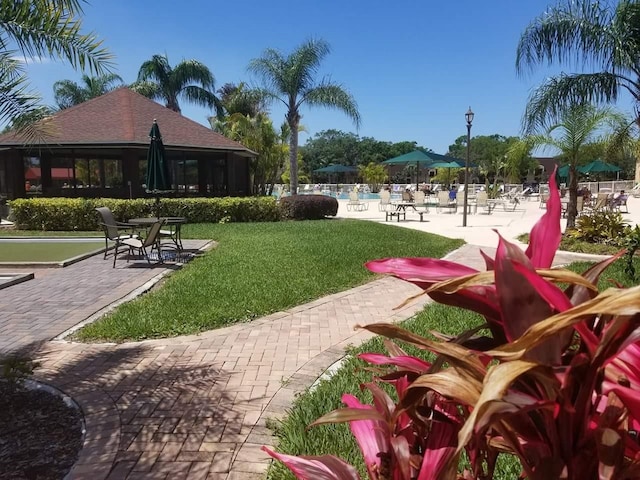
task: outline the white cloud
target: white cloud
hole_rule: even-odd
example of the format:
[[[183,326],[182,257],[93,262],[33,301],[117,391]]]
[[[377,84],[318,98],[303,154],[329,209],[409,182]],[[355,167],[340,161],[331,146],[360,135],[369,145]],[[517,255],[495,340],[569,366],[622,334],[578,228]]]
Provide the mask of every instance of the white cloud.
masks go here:
[[[51,61],[49,58],[37,57],[35,57],[13,56],[12,59],[17,61],[26,65],[40,64],[44,64],[51,63]]]

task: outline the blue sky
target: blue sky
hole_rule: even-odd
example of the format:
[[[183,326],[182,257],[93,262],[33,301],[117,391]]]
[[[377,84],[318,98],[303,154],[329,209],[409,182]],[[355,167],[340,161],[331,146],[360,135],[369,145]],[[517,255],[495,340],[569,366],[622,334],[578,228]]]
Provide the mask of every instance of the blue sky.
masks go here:
[[[394,2],[352,0],[313,2],[271,1],[217,2],[194,0],[180,2],[165,0],[92,0],[85,8],[84,31],[95,30],[115,56],[115,71],[128,83],[134,81],[141,64],[155,54],[167,54],[172,66],[184,59],[196,59],[206,64],[215,75],[217,88],[228,82],[257,82],[246,70],[249,61],[261,55],[265,48],[275,48],[287,53],[309,37],[321,38],[330,43],[332,51],[323,64],[319,76],[327,75],[350,91],[357,101],[362,118],[362,126],[357,132],[350,119],[339,111],[304,108],[302,122],[309,132],[300,135],[301,144],[316,133],[333,128],[391,142],[409,140],[443,154],[458,136],[466,135],[465,113],[470,106],[476,113],[471,135],[519,135],[522,112],[531,89],[554,71],[542,69],[524,77],[517,76],[515,69],[515,52],[519,37],[527,25],[553,2],[545,0],[507,0],[439,2],[421,2],[401,0]],[[43,96],[46,103],[53,104],[52,84],[58,79],[80,80],[81,74],[62,63],[46,61],[27,67],[32,84]],[[183,115],[204,124],[210,111],[182,102]],[[284,110],[275,104],[270,112],[276,126],[284,120]]]

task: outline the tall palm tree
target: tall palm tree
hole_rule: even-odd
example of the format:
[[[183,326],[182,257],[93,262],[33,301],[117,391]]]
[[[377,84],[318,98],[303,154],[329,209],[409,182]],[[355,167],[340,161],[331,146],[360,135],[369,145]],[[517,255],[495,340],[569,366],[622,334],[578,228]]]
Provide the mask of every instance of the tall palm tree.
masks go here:
[[[630,93],[634,101],[635,123],[640,128],[640,3],[636,0],[620,0],[614,7],[610,3],[594,0],[565,0],[564,4],[551,8],[532,22],[521,36],[516,53],[516,69],[520,74],[539,65],[555,63],[566,66],[574,65],[580,68],[586,65],[593,65],[595,72],[562,74],[549,79],[534,91],[530,98],[524,117],[525,130],[531,130],[544,123],[547,116],[556,117],[561,110],[573,104],[615,102],[623,91]],[[636,181],[640,176],[640,160],[636,159]]]
[[[330,45],[322,40],[308,40],[286,56],[274,49],[267,49],[260,58],[253,59],[249,65],[249,70],[260,77],[264,84],[266,97],[271,101],[278,100],[287,107],[286,120],[291,130],[289,155],[290,165],[290,189],[292,196],[298,193],[298,129],[301,117],[300,109],[304,105],[312,107],[327,107],[341,110],[353,119],[358,128],[361,120],[354,98],[339,85],[325,78],[316,83],[315,76],[323,59],[330,53]]]
[[[55,82],[53,86],[55,99],[59,109],[65,109],[102,95],[122,85],[123,81],[121,77],[113,72],[98,76],[94,76],[82,75],[82,79],[83,85],[80,85],[70,80],[63,80]]]
[[[171,68],[167,56],[155,55],[149,60],[144,62],[139,70],[137,82],[131,85],[132,89],[149,98],[164,101],[166,107],[176,112],[180,113],[179,97],[189,102],[205,107],[214,108],[219,114],[222,108],[219,100],[215,94],[215,80],[213,74],[207,66],[196,60],[184,60]]]
[[[563,159],[567,161],[569,166],[569,202],[567,210],[567,229],[574,228],[577,211],[577,166],[584,156],[585,150],[589,145],[608,142],[610,138],[609,132],[614,132],[625,119],[623,115],[608,107],[597,108],[589,104],[582,105],[574,104],[559,112],[555,118],[542,127],[540,133],[528,137],[527,142],[534,147],[544,146],[554,148],[560,151]]]
[[[81,0],[14,0],[0,2],[0,120],[11,121],[16,118],[31,118],[30,112],[38,109],[40,96],[29,88],[23,62],[15,59],[16,53],[26,57],[35,57],[58,58],[66,60],[75,68],[86,68],[97,74],[103,74],[110,66],[111,56],[94,33],[81,33],[82,22],[79,17],[82,13]],[[32,139],[41,132],[30,122],[18,122],[18,127],[25,135],[26,139]]]

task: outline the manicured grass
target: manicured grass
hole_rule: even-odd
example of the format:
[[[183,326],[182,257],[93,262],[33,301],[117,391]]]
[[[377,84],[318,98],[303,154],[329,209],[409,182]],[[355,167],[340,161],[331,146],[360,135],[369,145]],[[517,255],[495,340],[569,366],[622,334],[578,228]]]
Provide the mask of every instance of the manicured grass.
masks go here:
[[[97,250],[104,247],[104,243],[95,241],[91,242],[21,242],[18,241],[14,242],[0,242],[0,262],[58,262]]]
[[[362,352],[374,352],[385,353],[381,337],[376,337],[351,351],[340,368],[330,379],[321,381],[317,388],[297,398],[287,417],[282,421],[271,425],[278,440],[276,448],[279,452],[296,455],[317,455],[330,454],[335,455],[356,466],[359,470],[362,478],[367,478],[362,458],[356,443],[346,424],[326,425],[318,426],[307,430],[307,426],[326,413],[343,406],[340,400],[343,393],[351,393],[367,404],[372,400],[369,394],[360,390],[359,385],[373,380],[373,374],[363,368],[368,365],[354,356]],[[483,323],[480,316],[465,310],[433,303],[429,305],[417,316],[400,324],[405,328],[420,335],[432,338],[429,331],[437,331],[451,336]],[[601,277],[598,287],[603,290],[612,285],[611,281],[618,282],[626,287],[638,283],[624,274],[624,258],[609,267]],[[519,463],[516,458],[508,455],[500,455],[495,477],[498,480],[508,480],[517,478],[520,471]],[[267,478],[271,480],[291,479],[296,478],[279,462],[274,462],[269,470]],[[584,272],[591,264],[586,262],[576,262],[567,267],[576,272]],[[407,345],[402,345],[409,354],[425,358],[425,353]],[[640,259],[635,259],[636,268],[640,273]]]
[[[186,225],[183,232],[185,238],[215,239],[219,244],[217,248],[196,259],[171,276],[161,288],[121,306],[106,317],[80,330],[75,337],[81,340],[98,340],[119,341],[189,334],[241,322],[298,305],[331,293],[339,292],[376,278],[362,266],[367,260],[398,256],[427,256],[440,257],[463,242],[412,230],[354,220],[326,220],[319,221],[233,224],[200,224]]]

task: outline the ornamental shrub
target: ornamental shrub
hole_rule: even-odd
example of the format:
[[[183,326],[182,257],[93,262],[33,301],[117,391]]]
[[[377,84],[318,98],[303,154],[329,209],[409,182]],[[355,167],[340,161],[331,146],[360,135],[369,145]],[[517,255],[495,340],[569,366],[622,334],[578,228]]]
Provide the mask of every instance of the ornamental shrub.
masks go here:
[[[328,413],[310,425],[347,422],[362,452],[369,480],[491,480],[499,453],[516,455],[523,470],[518,477],[530,480],[640,479],[640,287],[597,289],[599,276],[622,253],[598,263],[579,275],[568,270],[550,268],[561,238],[560,223],[561,205],[552,174],[546,212],[530,233],[530,242],[526,252],[500,236],[495,258],[481,252],[487,269],[482,271],[446,260],[427,258],[391,258],[370,261],[365,266],[374,273],[386,273],[415,284],[438,303],[468,309],[483,316],[486,324],[452,337],[433,332],[435,339],[422,337],[392,324],[368,324],[361,328],[388,338],[385,344],[388,354],[366,353],[359,355],[377,374],[377,381],[360,386],[372,393],[372,404],[364,404],[348,393],[341,398],[346,407]],[[262,447],[269,455],[283,462],[300,479],[361,480],[355,467],[334,456],[293,456]],[[431,352],[432,356],[410,356],[398,341]],[[469,470],[457,471],[463,451],[470,464]],[[393,388],[394,396],[382,385]]]
[[[9,202],[12,209],[11,218],[18,228],[29,230],[60,231],[88,231],[100,229],[98,216],[94,208],[104,206],[111,209],[117,221],[125,221],[131,218],[152,216],[156,214],[156,206],[155,199],[131,199],[95,198],[91,199],[51,198],[35,198],[33,199],[19,199]],[[275,199],[271,197],[224,197],[220,198],[162,198],[160,204],[160,215],[186,217],[188,223],[217,223],[223,220],[230,222],[250,222],[279,221],[280,213]]]
[[[626,237],[630,232],[630,228],[625,220],[619,212],[601,209],[586,213],[577,218],[575,229],[568,231],[567,234],[576,239],[588,242],[604,244],[623,247],[625,242]]]
[[[294,195],[296,196],[282,197],[280,200],[280,211],[283,219],[302,220],[311,220],[322,219],[328,216],[336,216],[338,209],[338,202],[336,198],[324,195]]]

